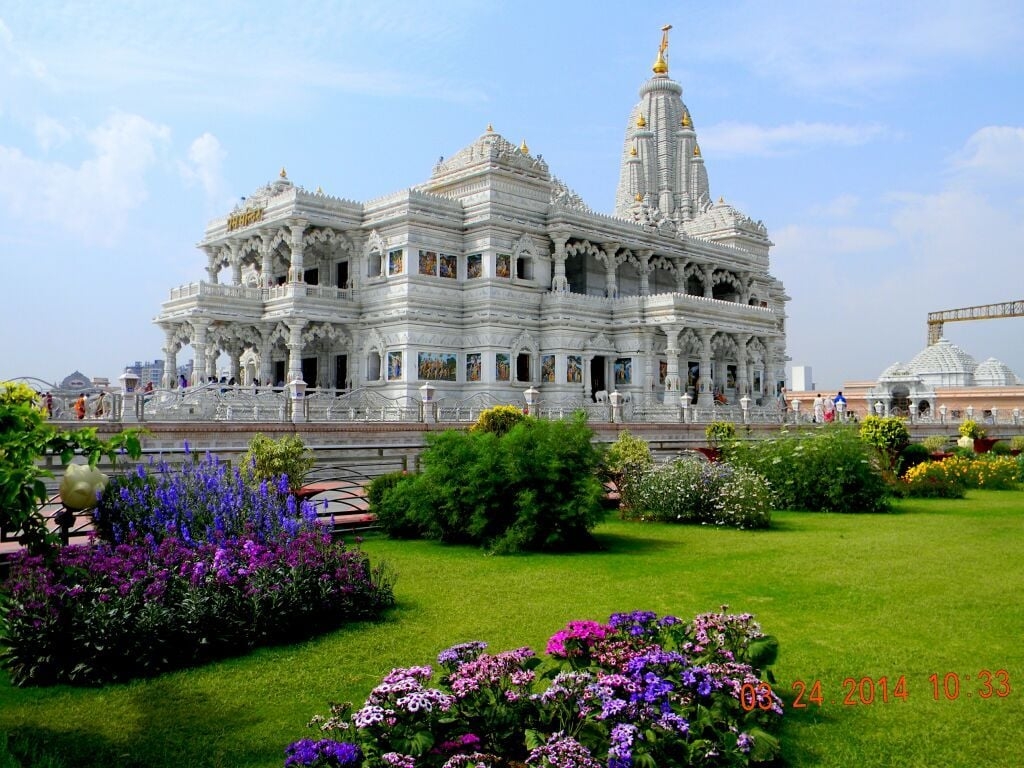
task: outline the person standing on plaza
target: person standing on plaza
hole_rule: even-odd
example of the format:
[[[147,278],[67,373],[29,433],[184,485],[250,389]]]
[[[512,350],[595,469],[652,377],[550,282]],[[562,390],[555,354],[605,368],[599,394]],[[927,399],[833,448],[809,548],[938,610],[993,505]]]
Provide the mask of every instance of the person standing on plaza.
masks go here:
[[[838,391],[833,400],[835,407],[837,417],[840,422],[845,420],[846,405],[847,403],[845,396],[844,398],[842,391]]]
[[[829,396],[823,397],[824,423],[832,423],[835,417],[835,407],[833,399]]]
[[[824,399],[820,393],[817,393],[813,401],[813,419],[815,423],[824,423]]]
[[[83,392],[76,400],[73,407],[77,419],[82,421],[85,417],[87,408],[87,400],[86,396]]]

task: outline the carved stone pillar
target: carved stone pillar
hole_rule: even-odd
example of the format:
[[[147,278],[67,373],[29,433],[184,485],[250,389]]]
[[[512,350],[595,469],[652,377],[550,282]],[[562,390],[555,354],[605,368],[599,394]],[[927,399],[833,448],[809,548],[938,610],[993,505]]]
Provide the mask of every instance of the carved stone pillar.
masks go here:
[[[242,284],[242,268],[240,256],[240,246],[238,242],[231,242],[229,246],[229,261],[232,271],[232,285],[239,286]]]
[[[707,298],[713,298],[713,267],[709,265],[703,266],[704,284],[704,296]]]
[[[261,334],[259,349],[259,379],[262,386],[273,384],[273,373],[272,352],[273,346],[271,340],[271,330]]]
[[[261,245],[260,249],[261,259],[261,283],[262,287],[271,287],[273,280],[273,250],[271,246],[274,236],[272,232],[261,233]]]
[[[218,259],[219,249],[212,246],[203,246],[203,249],[207,256],[208,262],[206,269],[211,284],[218,284],[219,265],[217,263]]]
[[[649,263],[650,259],[653,254],[652,250],[647,249],[637,251],[637,255],[639,260],[639,274],[640,284],[639,291],[641,296],[648,296],[650,292],[649,277],[651,272],[651,268]]]
[[[303,236],[306,225],[305,221],[290,225],[291,239],[291,263],[288,274],[288,282],[303,282],[304,278],[304,247]]]
[[[740,396],[749,394],[748,362],[747,345],[751,337],[750,335],[739,335],[736,337],[737,345],[737,391]]]
[[[654,335],[654,330],[648,330],[644,332],[643,343],[644,377],[643,383],[644,395],[644,401],[648,402],[652,399],[656,384],[655,376]]]
[[[302,378],[302,332],[305,325],[305,321],[297,321],[289,326],[289,339],[287,344],[288,352],[288,383]]]
[[[616,273],[617,267],[615,255],[620,246],[618,243],[604,243],[606,275],[606,284],[605,295],[609,298],[618,298],[617,274]]]
[[[207,327],[206,323],[202,322],[193,321],[193,327],[194,331],[192,340],[194,363],[192,378],[192,384],[203,383],[207,380],[208,373],[207,362]]]
[[[164,388],[170,388],[176,385],[177,381],[177,368],[176,355],[179,345],[175,338],[175,328],[165,328],[165,344],[164,348],[165,360],[164,376],[161,383]]]
[[[552,292],[569,292],[569,285],[566,276],[565,268],[566,254],[565,246],[569,236],[567,232],[558,231],[550,233],[551,238],[554,244],[555,248],[553,255],[554,275],[552,279],[551,288]]]
[[[699,371],[699,389],[697,406],[702,407],[713,407],[713,397],[711,377],[712,342],[713,330],[704,327],[700,332],[702,347]]]
[[[367,238],[363,234],[356,231],[345,232],[351,241],[352,247],[349,258],[349,287],[354,290],[359,287],[363,278],[365,261],[364,250]]]
[[[678,258],[672,258],[672,262],[675,268],[676,290],[677,293],[685,294],[687,291],[685,271],[686,267],[686,263],[684,259]]]
[[[583,355],[583,373],[584,395],[585,401],[589,401],[592,396],[591,364],[594,356],[592,355]]]
[[[668,405],[678,405],[680,388],[679,362],[680,350],[678,346],[678,337],[681,330],[680,326],[674,324],[663,327],[667,338],[666,346],[667,372],[664,387],[664,397],[663,402]]]

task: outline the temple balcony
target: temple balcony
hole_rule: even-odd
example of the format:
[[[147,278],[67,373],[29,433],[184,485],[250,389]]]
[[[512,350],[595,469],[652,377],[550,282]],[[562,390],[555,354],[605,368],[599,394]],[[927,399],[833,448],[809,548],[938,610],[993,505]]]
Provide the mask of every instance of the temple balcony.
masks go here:
[[[700,324],[713,323],[723,328],[745,328],[757,332],[773,329],[778,318],[775,312],[767,307],[747,305],[735,302],[680,293],[663,293],[645,296],[634,295],[614,298],[565,292],[548,292],[543,295],[541,311],[543,319],[552,320],[585,317],[609,319],[622,322],[682,322],[687,323],[697,320]]]
[[[338,309],[341,305],[351,309],[353,298],[353,290],[324,285],[311,285],[304,283],[287,283],[266,288],[205,282],[193,282],[171,290],[169,299],[163,303],[161,316],[165,318],[202,311],[206,313],[221,315],[233,315],[258,319],[265,313],[283,314],[292,313],[316,313]]]

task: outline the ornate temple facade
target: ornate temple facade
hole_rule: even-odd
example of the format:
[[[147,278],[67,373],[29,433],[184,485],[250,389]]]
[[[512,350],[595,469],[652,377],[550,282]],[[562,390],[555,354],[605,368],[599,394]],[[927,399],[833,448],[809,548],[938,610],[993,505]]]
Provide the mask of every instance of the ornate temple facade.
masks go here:
[[[635,401],[679,404],[682,393],[701,405],[744,397],[768,402],[785,376],[785,291],[769,271],[770,241],[765,227],[721,200],[713,202],[695,127],[678,83],[668,76],[665,33],[653,69],[627,119],[614,214],[597,214],[553,174],[541,156],[508,141],[489,127],[475,142],[436,165],[426,183],[366,203],[355,202],[297,186],[284,173],[243,200],[235,210],[209,223],[199,246],[206,255],[207,279],[174,289],[155,320],[165,332],[166,371],[175,371],[182,348],[192,346],[195,382],[227,370],[240,383],[280,384],[303,378],[310,387],[344,389],[371,388],[388,397],[412,396],[428,381],[442,398],[468,398],[479,392],[513,400],[532,384],[545,399],[590,400],[616,390]]]

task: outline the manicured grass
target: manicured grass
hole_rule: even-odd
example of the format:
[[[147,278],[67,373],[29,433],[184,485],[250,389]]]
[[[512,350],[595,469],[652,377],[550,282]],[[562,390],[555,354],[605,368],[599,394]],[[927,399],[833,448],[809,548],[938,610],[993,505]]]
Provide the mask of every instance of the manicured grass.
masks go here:
[[[736,612],[751,612],[781,643],[776,689],[791,703],[793,681],[820,682],[825,704],[787,712],[781,738],[787,766],[1015,766],[1021,764],[1024,701],[1024,492],[970,492],[966,500],[905,500],[888,515],[776,514],[770,531],[743,531],[608,521],[597,532],[606,551],[585,554],[490,557],[471,549],[370,537],[363,546],[375,560],[387,559],[398,573],[398,607],[381,623],[355,625],[302,645],[261,650],[246,657],[146,681],[97,689],[15,689],[0,681],[0,729],[64,757],[65,766],[145,766],[149,768],[203,766],[281,766],[286,743],[311,734],[303,725],[329,701],[360,700],[390,667],[432,662],[438,651],[456,642],[482,638],[496,651],[526,645],[541,650],[548,637],[573,618],[605,619],[614,611],[642,608],[686,617],[727,604]],[[843,706],[844,678],[884,678],[891,694],[898,678],[905,675],[908,698],[882,703],[880,686],[872,705]],[[982,699],[978,671],[1006,669],[1012,689],[1009,697]],[[966,674],[959,699],[934,701],[929,675]]]

